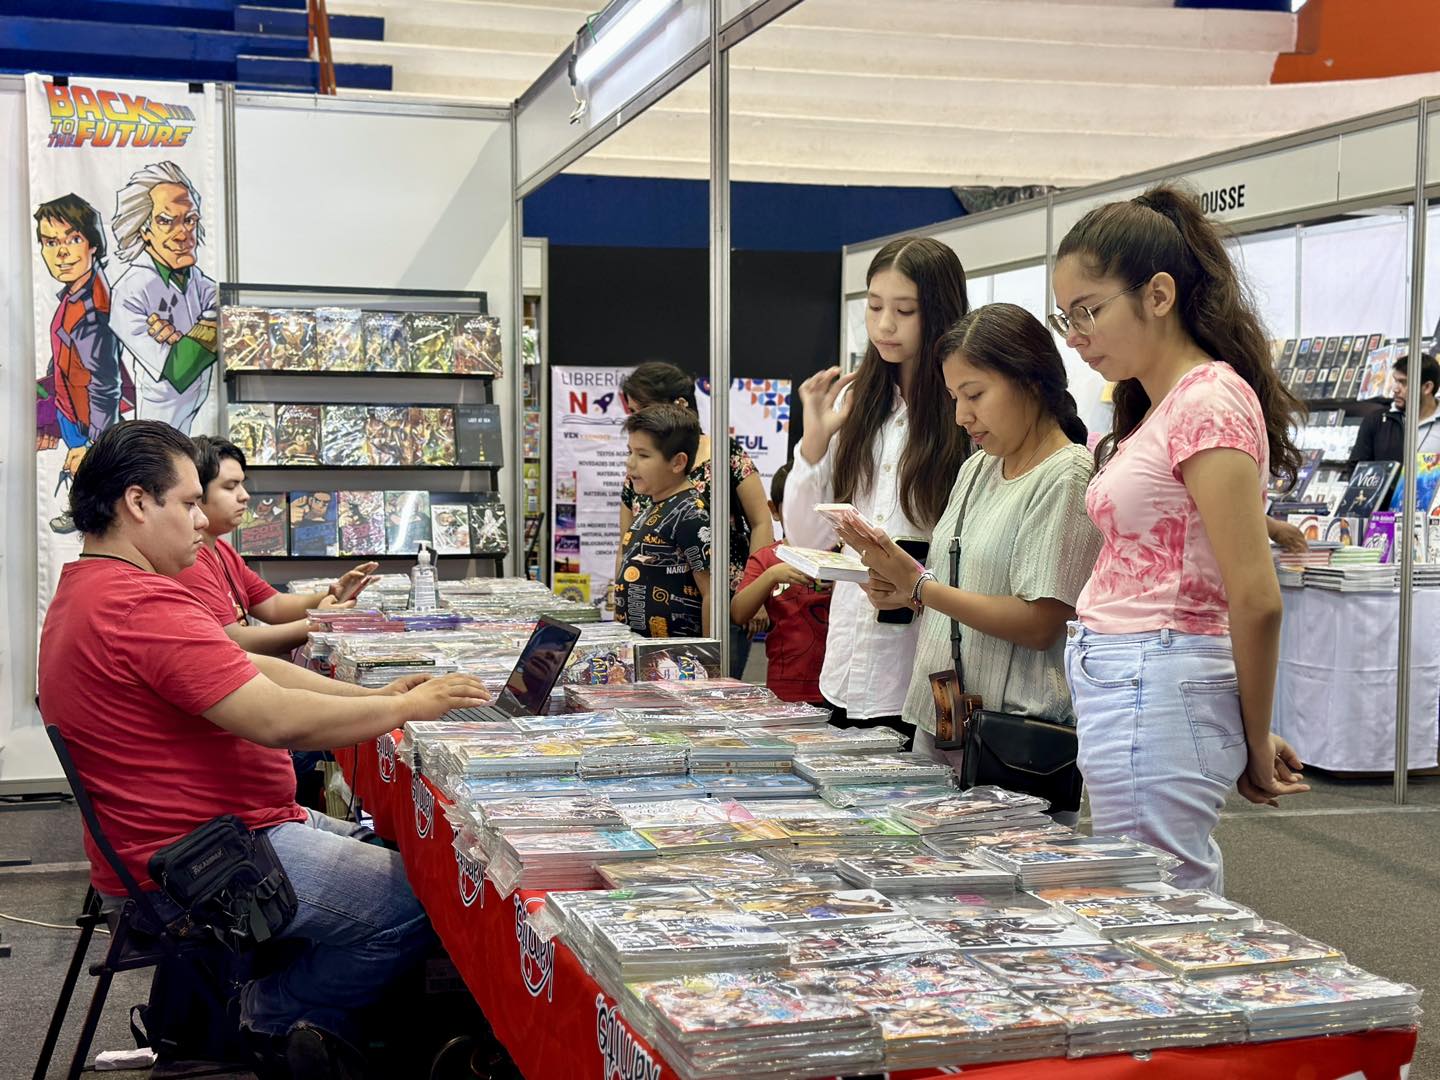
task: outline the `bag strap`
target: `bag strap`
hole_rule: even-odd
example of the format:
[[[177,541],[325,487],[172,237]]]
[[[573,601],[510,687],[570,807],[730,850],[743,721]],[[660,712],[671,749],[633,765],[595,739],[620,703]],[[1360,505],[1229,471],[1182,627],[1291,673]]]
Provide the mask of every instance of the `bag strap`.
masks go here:
[[[983,461],[972,478],[962,499],[949,549],[950,562],[949,571],[949,585],[958,591],[962,549],[961,535],[970,500],[987,463]],[[951,617],[950,624],[951,655],[959,687],[962,693],[966,690],[961,652],[962,648],[962,633],[959,621]],[[1005,672],[1005,680],[1002,684],[1001,703],[1003,704],[1005,691],[1008,687],[1008,679],[1015,647],[1011,641]]]

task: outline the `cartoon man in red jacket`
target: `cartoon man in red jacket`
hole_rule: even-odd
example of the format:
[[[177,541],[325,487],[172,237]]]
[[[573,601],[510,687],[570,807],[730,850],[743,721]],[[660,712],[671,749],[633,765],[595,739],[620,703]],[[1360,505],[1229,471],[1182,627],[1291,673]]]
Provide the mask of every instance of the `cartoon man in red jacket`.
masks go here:
[[[44,378],[37,383],[37,450],[51,449],[63,442],[67,450],[59,481],[62,486],[72,477],[93,441],[131,407],[133,392],[121,363],[121,347],[110,327],[110,289],[101,264],[107,248],[101,216],[91,204],[72,193],[39,205],[35,213],[36,235],[47,270],[63,287],[57,295],[58,305],[50,326],[51,360]],[[49,527],[56,533],[70,533],[75,530],[67,512],[52,520]]]

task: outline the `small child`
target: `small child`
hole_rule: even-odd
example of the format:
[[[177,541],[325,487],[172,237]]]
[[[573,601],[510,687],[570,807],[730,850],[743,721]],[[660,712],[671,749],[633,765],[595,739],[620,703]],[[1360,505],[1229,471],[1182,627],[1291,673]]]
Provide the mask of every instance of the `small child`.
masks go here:
[[[822,703],[819,678],[824,658],[829,622],[831,590],[829,583],[818,583],[777,558],[778,542],[752,555],[731,606],[731,619],[736,625],[747,626],[763,606],[772,624],[765,641],[768,664],[767,685],[778,697],[788,701]],[[784,529],[783,496],[790,465],[783,466],[772,480],[769,507],[772,516]]]
[[[629,448],[627,471],[636,493],[650,497],[652,504],[621,538],[622,562],[615,595],[616,615],[637,633],[650,637],[710,637],[709,605],[711,544],[708,506],[695,491],[688,475],[698,449],[701,432],[697,415],[675,404],[656,404],[630,415],[625,422]]]

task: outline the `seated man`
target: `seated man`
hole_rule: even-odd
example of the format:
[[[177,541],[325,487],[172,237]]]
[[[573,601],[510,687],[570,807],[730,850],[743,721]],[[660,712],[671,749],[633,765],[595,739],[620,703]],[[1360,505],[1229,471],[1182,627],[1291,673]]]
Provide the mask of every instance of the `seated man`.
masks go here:
[[[201,436],[193,440],[197,449],[199,480],[204,490],[200,505],[207,519],[203,543],[193,564],[178,576],[178,580],[195,594],[215,616],[228,636],[249,652],[283,656],[306,642],[311,627],[305,613],[315,609],[349,604],[374,579],[369,576],[378,566],[373,562],[358,565],[334,582],[326,594],[281,594],[251,570],[237,552],[222,537],[239,526],[251,498],[245,487],[245,456],[239,448],[225,439]]]
[[[69,506],[84,542],[80,559],[65,566],[43,627],[39,651],[39,703],[46,722],[60,727],[105,833],[142,888],[154,889],[146,868],[151,855],[220,814],[234,814],[252,829],[265,830],[299,897],[299,912],[282,936],[310,943],[292,965],[246,985],[239,1007],[243,1026],[264,1035],[287,1036],[287,1052],[316,1047],[317,1032],[344,1033],[350,1012],[376,1000],[386,983],[420,959],[432,939],[427,918],[409,887],[399,854],[355,839],[356,827],[304,810],[294,802],[295,778],[286,749],[329,748],[376,737],[411,720],[434,720],[452,709],[482,704],[489,696],[473,677],[408,678],[377,691],[333,681],[279,659],[248,654],[227,637],[210,612],[174,578],[193,562],[205,537],[193,443],[164,422],[136,420],[110,426],[95,442],[74,477]],[[124,886],[86,835],[93,885],[107,897],[123,896]],[[161,896],[162,917],[177,910]]]

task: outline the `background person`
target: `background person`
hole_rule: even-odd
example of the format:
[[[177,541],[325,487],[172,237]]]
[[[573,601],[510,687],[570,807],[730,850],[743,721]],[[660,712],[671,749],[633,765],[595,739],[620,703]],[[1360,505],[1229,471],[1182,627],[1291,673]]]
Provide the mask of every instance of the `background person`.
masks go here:
[[[1053,284],[1058,313],[1050,321],[1089,366],[1115,384],[1113,428],[1097,449],[1098,469],[1086,505],[1105,542],[1081,599],[1067,648],[1067,671],[1078,717],[1079,752],[1096,833],[1126,834],[1170,851],[1183,861],[1175,880],[1184,887],[1223,889],[1223,862],[1212,834],[1227,796],[1235,786],[1251,801],[1275,805],[1279,796],[1309,790],[1298,778],[1299,755],[1270,730],[1282,606],[1265,527],[1264,490],[1268,475],[1293,479],[1301,458],[1288,433],[1298,405],[1274,374],[1269,344],[1217,231],[1190,194],[1163,185],[1135,199],[1094,208],[1071,229],[1059,246]]]
[[[804,548],[830,549],[839,541],[834,528],[811,509],[818,503],[849,503],[893,537],[929,538],[946,505],[947,494],[969,449],[964,434],[951,417],[936,347],[941,336],[969,309],[963,268],[954,252],[938,240],[905,236],[882,247],[867,269],[866,327],[869,343],[858,370],[843,377],[835,367],[806,379],[799,389],[805,427],[786,486],[788,541]],[[835,587],[820,687],[840,726],[902,726],[901,713],[912,672],[918,624],[880,621],[858,584],[842,582]]]
[[[1363,420],[1350,456],[1350,462],[1382,460],[1404,463],[1405,412],[1409,398],[1408,377],[1409,355],[1396,359],[1392,369],[1394,390],[1392,407],[1388,411],[1373,413]],[[1440,451],[1440,425],[1436,424],[1437,410],[1436,392],[1440,385],[1440,364],[1430,354],[1422,354],[1420,363],[1421,381],[1416,400],[1419,411],[1417,452]]]

